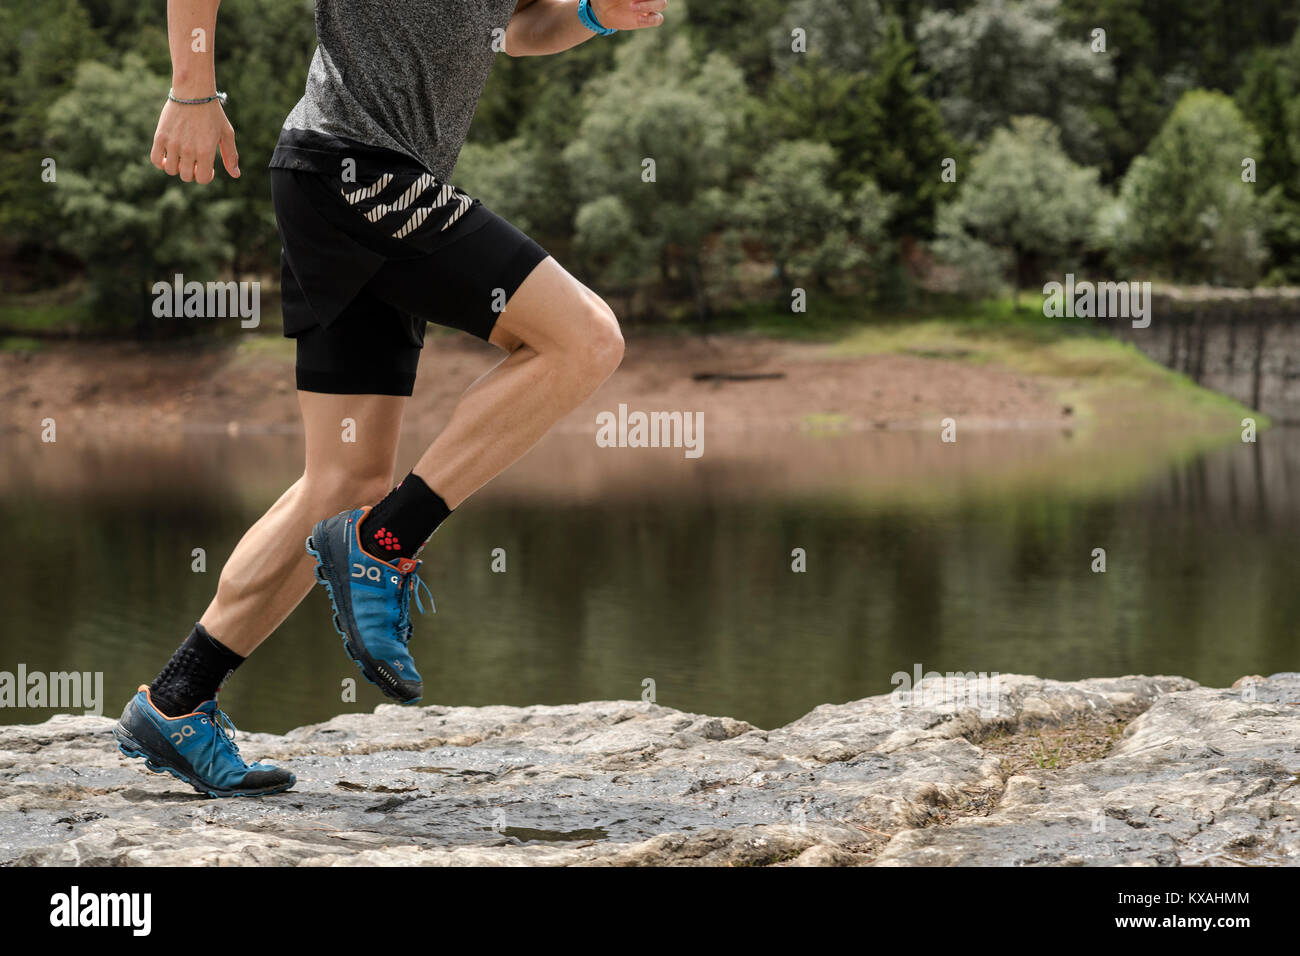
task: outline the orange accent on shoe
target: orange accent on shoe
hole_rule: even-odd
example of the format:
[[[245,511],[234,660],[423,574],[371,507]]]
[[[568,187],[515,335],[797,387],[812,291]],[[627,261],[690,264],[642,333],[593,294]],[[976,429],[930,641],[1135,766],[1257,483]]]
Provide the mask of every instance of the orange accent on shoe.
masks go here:
[[[194,716],[200,715],[198,711],[193,711],[188,714],[184,714],[173,717],[166,714],[159,709],[152,701],[150,688],[148,684],[143,684],[138,687],[138,691],[144,691],[149,706],[165,719],[170,720],[176,720]]]

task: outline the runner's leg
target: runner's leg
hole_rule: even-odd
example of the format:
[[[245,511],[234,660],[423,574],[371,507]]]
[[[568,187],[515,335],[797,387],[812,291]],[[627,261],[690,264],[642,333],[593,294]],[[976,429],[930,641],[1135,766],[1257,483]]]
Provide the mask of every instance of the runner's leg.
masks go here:
[[[554,424],[584,401],[615,371],[623,355],[623,339],[613,312],[600,298],[549,257],[541,261],[509,299],[488,340],[509,352],[507,357],[467,389],[445,427],[412,470],[453,509],[530,449]]]
[[[313,587],[313,559],[304,551],[303,542],[319,518],[379,500],[390,489],[405,397],[387,395],[343,395],[302,391],[298,393],[306,434],[306,461],[304,473],[242,537],[222,570],[216,595],[200,620],[207,631],[234,653],[247,657],[288,615]],[[355,441],[343,441],[342,419],[353,419]]]
[[[429,610],[427,587],[418,579],[419,550],[455,506],[526,452],[557,421],[588,397],[618,366],[624,346],[614,315],[607,305],[566,272],[535,241],[482,206],[472,206],[466,216],[467,232],[420,255],[388,261],[367,283],[363,295],[395,311],[395,329],[408,319],[459,328],[495,344],[510,354],[470,387],[453,411],[448,424],[410,474],[372,508],[349,509],[315,523],[307,544],[318,578],[325,584],[344,646],[365,677],[394,699],[407,704],[420,701],[425,686],[409,647],[413,631],[411,610]],[[329,381],[359,366],[355,353],[369,347],[363,338],[347,349],[306,350],[307,369],[316,369]],[[395,374],[415,367],[410,355],[399,349],[389,370]],[[419,329],[411,325],[407,341],[413,345]],[[379,368],[387,364],[378,356],[371,356]]]
[[[301,544],[319,514],[371,500],[386,489],[391,479],[404,398],[397,396],[330,394],[301,391],[299,395],[307,438],[305,473],[242,538],[222,571],[216,597],[188,638],[183,642],[150,687],[142,686],[126,707],[113,733],[120,750],[129,757],[144,759],[151,770],[165,770],[211,796],[248,796],[275,793],[293,787],[296,778],[284,769],[263,763],[246,764],[231,741],[229,719],[219,712],[216,697],[222,683],[252,650],[274,630],[300,601],[312,584],[312,563]],[[355,441],[343,441],[342,421],[352,418]]]

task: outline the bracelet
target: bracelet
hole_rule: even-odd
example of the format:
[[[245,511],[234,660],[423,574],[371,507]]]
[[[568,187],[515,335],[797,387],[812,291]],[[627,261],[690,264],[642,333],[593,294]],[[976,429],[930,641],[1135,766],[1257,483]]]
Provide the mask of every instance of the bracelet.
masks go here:
[[[198,105],[205,104],[214,100],[219,101],[224,107],[228,98],[227,93],[220,91],[216,91],[214,95],[208,97],[193,99],[179,98],[175,96],[173,90],[169,88],[168,99],[174,102],[186,105]]]
[[[616,29],[603,27],[599,22],[594,13],[590,8],[590,0],[579,0],[578,11],[579,18],[584,26],[594,33],[605,36],[618,32]]]

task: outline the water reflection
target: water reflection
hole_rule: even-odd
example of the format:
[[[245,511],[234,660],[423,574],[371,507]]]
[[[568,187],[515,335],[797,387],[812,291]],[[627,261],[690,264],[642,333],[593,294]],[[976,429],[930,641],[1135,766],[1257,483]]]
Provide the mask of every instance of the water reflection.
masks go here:
[[[1065,679],[1139,672],[1182,674],[1209,684],[1226,684],[1244,674],[1296,669],[1300,652],[1297,532],[1300,432],[1277,428],[1254,445],[1234,444],[1196,455],[1154,454],[1147,440],[1082,441],[1057,433],[1008,431],[964,436],[956,446],[913,432],[712,434],[705,459],[687,462],[678,450],[599,450],[589,436],[555,435],[461,509],[430,545],[426,570],[440,613],[419,623],[414,651],[426,677],[426,701],[448,704],[522,704],[637,697],[651,677],[661,704],[777,726],[819,704],[890,691],[890,674],[902,670],[1028,672]],[[9,539],[0,559],[4,587],[0,669],[105,671],[106,711],[114,716],[139,681],[149,681],[210,598],[221,564],[246,526],[297,476],[302,436],[289,432],[254,435],[179,435],[160,445],[38,444],[0,436],[0,510]],[[355,703],[341,701],[341,682],[356,675],[329,623],[328,605],[319,591],[263,647],[223,693],[223,704],[246,729],[278,731],[383,701],[363,683]],[[0,722],[42,721],[53,712],[5,709]],[[208,553],[208,573],[191,572],[192,549]],[[506,574],[489,569],[494,547],[507,552]],[[807,573],[790,571],[794,547],[807,552]],[[404,466],[418,457],[420,440],[413,435],[400,457]],[[1106,574],[1090,571],[1094,548],[1106,550]]]

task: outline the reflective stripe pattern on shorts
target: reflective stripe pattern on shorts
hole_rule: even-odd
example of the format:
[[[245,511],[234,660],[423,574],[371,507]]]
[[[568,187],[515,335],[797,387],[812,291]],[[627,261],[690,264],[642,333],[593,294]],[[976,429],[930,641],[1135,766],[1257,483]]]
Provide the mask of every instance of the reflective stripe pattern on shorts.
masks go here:
[[[368,183],[343,183],[340,192],[346,202],[369,222],[378,226],[394,239],[406,239],[421,230],[442,232],[452,227],[474,203],[472,197],[453,185],[440,183],[428,172],[407,168],[383,172]]]

